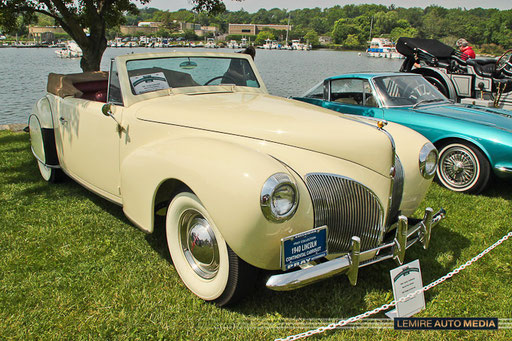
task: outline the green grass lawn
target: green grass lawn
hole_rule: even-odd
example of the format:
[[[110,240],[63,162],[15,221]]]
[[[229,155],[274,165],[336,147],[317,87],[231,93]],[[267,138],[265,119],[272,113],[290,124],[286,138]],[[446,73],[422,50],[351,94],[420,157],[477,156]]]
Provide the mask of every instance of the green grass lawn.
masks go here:
[[[393,300],[389,272],[396,264],[390,261],[361,269],[357,287],[352,287],[344,275],[291,292],[273,292],[265,288],[262,280],[253,294],[235,306],[227,309],[205,303],[190,293],[182,283],[171,263],[161,234],[147,235],[133,226],[124,216],[121,208],[89,192],[71,180],[55,185],[48,184],[41,179],[36,163],[30,152],[28,133],[0,132],[0,339],[106,339],[267,340],[298,333],[365,312]],[[430,248],[424,251],[419,245],[408,250],[406,262],[420,258],[424,285],[428,284],[475,256],[512,229],[512,182],[495,182],[490,190],[479,196],[465,195],[450,192],[434,184],[418,211],[418,217],[427,206],[446,209],[449,215],[433,232]],[[463,272],[426,293],[426,309],[416,316],[429,317],[487,317],[512,318],[512,240],[509,240]],[[331,331],[312,338],[334,340],[342,339],[403,340],[437,339],[441,340],[464,339],[512,339],[512,330],[484,331],[407,332],[390,329],[359,328]],[[382,312],[375,317],[384,318]]]

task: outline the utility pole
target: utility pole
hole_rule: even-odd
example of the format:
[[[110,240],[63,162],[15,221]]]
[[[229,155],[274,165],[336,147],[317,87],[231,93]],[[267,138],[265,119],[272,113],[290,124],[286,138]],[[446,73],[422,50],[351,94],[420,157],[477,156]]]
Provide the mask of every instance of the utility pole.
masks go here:
[[[372,33],[373,21],[374,17],[372,16],[371,20],[370,31],[369,42],[371,42],[372,37]]]
[[[287,27],[286,38],[286,47],[288,47],[288,36],[290,24],[290,18],[291,14],[289,14]]]

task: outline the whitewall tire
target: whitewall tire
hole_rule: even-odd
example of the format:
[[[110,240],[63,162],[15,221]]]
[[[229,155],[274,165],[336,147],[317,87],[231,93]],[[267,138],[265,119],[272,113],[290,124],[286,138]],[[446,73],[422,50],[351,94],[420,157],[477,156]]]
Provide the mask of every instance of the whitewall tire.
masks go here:
[[[59,169],[49,167],[42,163],[41,161],[37,160],[39,170],[42,177],[45,181],[52,183],[56,183],[62,180],[62,171]]]
[[[437,172],[437,176],[440,183],[452,191],[477,194],[481,192],[488,184],[490,177],[490,166],[488,160],[479,149],[467,143],[451,143],[443,146],[440,150]]]
[[[173,264],[180,277],[189,290],[205,301],[213,302],[220,306],[226,305],[234,302],[244,295],[254,281],[255,269],[238,257],[228,246],[208,213],[198,198],[193,193],[183,192],[174,197],[168,208],[166,219],[166,235],[167,243]]]

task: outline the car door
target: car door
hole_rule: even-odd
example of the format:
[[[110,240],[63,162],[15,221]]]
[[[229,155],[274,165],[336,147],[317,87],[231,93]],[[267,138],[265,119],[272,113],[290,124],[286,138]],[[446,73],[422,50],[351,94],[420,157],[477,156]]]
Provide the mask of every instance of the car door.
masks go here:
[[[60,99],[58,106],[58,113],[55,119],[55,126],[58,131],[56,135],[59,152],[59,159],[62,167],[71,177],[97,193],[113,200],[120,196],[119,189],[119,171],[120,167],[119,162],[120,133],[116,121],[102,113],[102,108],[105,103],[96,101],[70,97]],[[118,122],[122,115],[122,105],[119,110],[115,110]]]
[[[324,84],[327,88],[325,92],[327,97],[323,105],[326,108],[344,113],[379,118],[383,118],[383,111],[378,106],[376,95],[371,86],[368,80],[355,78],[342,78],[331,80],[328,84]]]

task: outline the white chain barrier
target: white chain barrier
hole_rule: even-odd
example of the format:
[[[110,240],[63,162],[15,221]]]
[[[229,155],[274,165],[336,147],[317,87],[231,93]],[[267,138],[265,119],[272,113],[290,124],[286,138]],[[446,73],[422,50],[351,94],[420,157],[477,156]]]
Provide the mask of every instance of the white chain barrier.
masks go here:
[[[399,302],[403,302],[423,292],[427,291],[457,274],[478,260],[498,246],[511,237],[512,237],[512,230],[495,243],[476,256],[439,279],[408,295],[399,299],[383,305],[375,309],[353,317],[343,320],[338,321],[340,322],[329,324],[328,326],[322,327],[302,333],[283,338],[277,339],[274,341],[290,341],[308,337],[313,335],[322,333],[326,331],[342,327],[346,325],[368,317],[393,307]]]

